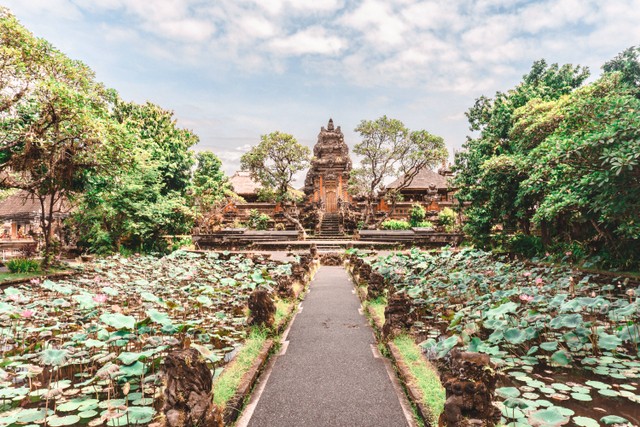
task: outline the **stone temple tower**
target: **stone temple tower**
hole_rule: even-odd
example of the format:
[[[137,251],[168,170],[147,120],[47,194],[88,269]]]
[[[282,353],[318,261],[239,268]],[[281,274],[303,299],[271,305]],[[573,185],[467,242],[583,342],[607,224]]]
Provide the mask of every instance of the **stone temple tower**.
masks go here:
[[[347,185],[352,164],[349,154],[348,147],[344,141],[344,137],[340,127],[334,128],[333,120],[329,119],[327,128],[321,127],[317,142],[314,148],[314,157],[311,163],[311,167],[306,176],[304,191],[308,202],[320,202],[326,213],[338,212],[338,201],[350,201],[350,197],[347,192]]]

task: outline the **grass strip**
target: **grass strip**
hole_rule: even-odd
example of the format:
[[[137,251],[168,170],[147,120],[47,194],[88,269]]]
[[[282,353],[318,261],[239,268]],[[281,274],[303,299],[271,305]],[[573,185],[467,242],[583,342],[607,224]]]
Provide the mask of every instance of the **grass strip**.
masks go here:
[[[289,318],[293,310],[294,303],[288,300],[279,299],[275,301],[276,311],[274,317],[274,328],[277,332],[282,324],[286,322]]]
[[[384,313],[387,305],[387,299],[383,296],[378,297],[378,298],[366,301],[366,306],[367,310],[369,310],[375,324],[378,329],[382,329],[385,322],[385,317]]]
[[[408,368],[412,377],[411,380],[421,390],[422,402],[430,411],[432,419],[428,421],[437,426],[438,418],[443,411],[446,393],[439,379],[437,372],[428,362],[424,357],[420,348],[410,336],[406,335],[399,335],[393,341],[401,354],[404,362]]]
[[[41,271],[25,273],[0,272],[0,284],[3,282],[11,282],[19,280],[26,280],[30,279],[43,277],[49,275],[66,272],[70,272],[69,270],[61,269],[51,269],[48,271]]]
[[[258,356],[265,342],[268,338],[268,330],[261,328],[253,328],[245,341],[243,346],[234,359],[223,371],[213,385],[214,402],[219,408],[224,408],[226,404],[235,394],[245,373],[250,369]]]

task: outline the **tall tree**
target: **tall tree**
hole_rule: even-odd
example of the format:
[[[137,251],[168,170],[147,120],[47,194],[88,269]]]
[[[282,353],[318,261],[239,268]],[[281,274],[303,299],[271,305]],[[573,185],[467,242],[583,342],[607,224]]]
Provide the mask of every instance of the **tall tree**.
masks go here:
[[[109,171],[91,174],[87,177],[87,188],[72,222],[80,237],[80,244],[88,247],[91,251],[106,253],[119,250],[123,247],[138,250],[161,250],[162,235],[183,234],[189,232],[195,217],[188,202],[190,168],[193,164],[193,153],[189,150],[198,140],[194,133],[178,127],[172,113],[150,103],[140,105],[117,100],[113,103],[112,120],[124,127],[130,145],[122,153],[129,161]]]
[[[612,265],[637,268],[640,233],[640,174],[639,96],[634,70],[640,70],[636,49],[628,49],[604,66],[605,74],[591,84],[580,86],[587,74],[583,68],[568,66],[542,66],[543,62],[538,61],[520,85],[505,93],[498,93],[495,99],[480,98],[468,113],[472,130],[480,130],[480,135],[467,141],[466,148],[456,159],[458,198],[468,203],[466,231],[478,242],[491,243],[490,232],[509,234],[513,230],[528,234],[535,228],[541,233],[543,247],[578,245],[581,251],[598,253]],[[526,236],[519,241],[535,242],[536,237]]]
[[[373,121],[362,120],[355,130],[361,135],[362,141],[355,145],[353,152],[361,157],[360,166],[352,171],[350,182],[350,192],[355,195],[364,196],[366,203],[364,218],[365,224],[369,224],[373,216],[373,206],[378,197],[379,193],[384,191],[384,185],[389,179],[397,176],[401,176],[401,181],[397,187],[386,192],[386,196],[391,203],[391,214],[399,200],[401,191],[410,185],[417,174],[425,168],[432,168],[447,158],[447,151],[443,139],[424,130],[410,132],[400,120],[383,116]]]
[[[113,158],[119,150],[115,149],[119,141],[119,127],[109,119],[107,107],[112,94],[95,81],[93,72],[84,64],[72,60],[22,28],[5,9],[0,14],[0,40],[11,40],[7,46],[3,46],[1,54],[6,61],[0,69],[0,81],[3,87],[0,159],[0,174],[3,185],[24,190],[37,199],[42,207],[40,220],[44,243],[44,266],[48,266],[51,260],[54,216],[61,200],[70,198],[83,190],[86,174],[99,168],[105,159]],[[37,54],[31,56],[32,48]]]
[[[522,151],[521,143],[512,141],[511,135],[515,111],[533,99],[544,101],[554,100],[570,93],[588,77],[588,69],[578,66],[553,64],[549,65],[543,60],[535,61],[529,73],[523,76],[523,81],[513,89],[506,92],[497,92],[493,99],[484,96],[477,99],[474,106],[467,112],[471,131],[479,131],[479,136],[468,139],[464,146],[466,150],[456,155],[456,186],[460,189],[457,194],[458,199],[469,206],[466,211],[467,221],[466,230],[479,239],[490,234],[492,228],[497,225],[510,229],[518,227],[526,232],[530,229],[529,225],[534,205],[517,205],[532,202],[530,198],[515,198],[522,182],[528,177],[528,171],[520,158]]]
[[[241,167],[251,173],[252,178],[261,183],[265,190],[273,192],[277,202],[281,204],[286,219],[297,227],[295,228],[306,237],[306,233],[297,216],[296,200],[291,191],[291,185],[297,173],[309,167],[311,152],[309,148],[298,143],[292,135],[276,131],[266,135],[261,135],[261,142],[241,157]]]

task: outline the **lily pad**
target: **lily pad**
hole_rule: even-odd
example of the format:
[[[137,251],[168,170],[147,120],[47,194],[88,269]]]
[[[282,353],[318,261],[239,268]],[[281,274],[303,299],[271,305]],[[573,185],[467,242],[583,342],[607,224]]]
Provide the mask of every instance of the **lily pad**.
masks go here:
[[[628,420],[622,417],[613,415],[609,415],[601,418],[600,421],[601,422],[607,425],[628,423]]]
[[[49,426],[54,427],[67,426],[76,424],[80,422],[80,417],[77,415],[69,415],[61,417],[54,415],[55,416],[48,417],[46,421]]]
[[[547,409],[539,410],[534,412],[529,415],[528,419],[531,425],[535,427],[537,426],[542,427],[560,426],[569,423],[570,419],[569,417],[565,416],[556,408],[552,407]]]

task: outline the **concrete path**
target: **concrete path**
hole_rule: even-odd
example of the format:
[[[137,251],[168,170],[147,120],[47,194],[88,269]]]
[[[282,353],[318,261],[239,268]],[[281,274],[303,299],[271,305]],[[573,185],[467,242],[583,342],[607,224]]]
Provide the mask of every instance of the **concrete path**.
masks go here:
[[[372,330],[365,317],[359,313],[360,303],[344,268],[323,266],[318,272],[305,299],[302,310],[296,317],[280,354],[275,361],[272,370],[262,376],[267,385],[258,385],[256,395],[238,425],[248,425],[253,427],[318,426],[405,426],[409,425],[401,404],[397,385],[392,382],[385,365],[386,361],[377,355],[376,345]]]

